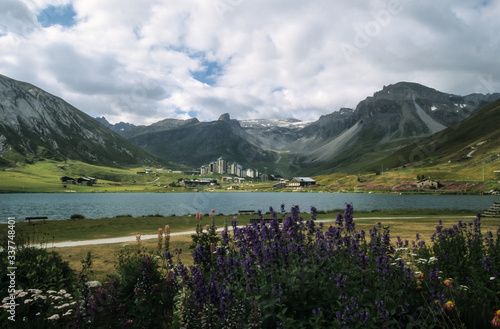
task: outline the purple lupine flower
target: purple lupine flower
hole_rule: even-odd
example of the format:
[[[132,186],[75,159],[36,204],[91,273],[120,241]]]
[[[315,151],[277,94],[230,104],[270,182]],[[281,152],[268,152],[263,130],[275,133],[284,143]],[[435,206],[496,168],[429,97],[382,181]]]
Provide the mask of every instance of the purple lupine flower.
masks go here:
[[[344,227],[343,226],[343,218],[341,213],[339,213],[341,212],[337,213],[335,224],[337,226],[340,228]]]
[[[488,273],[492,272],[493,268],[493,265],[491,259],[487,258],[488,257],[483,257],[482,262],[484,267]]]
[[[355,226],[353,218],[353,208],[352,203],[345,203],[346,207],[344,213],[344,219],[345,227],[348,232],[352,232],[355,230]]]
[[[310,210],[311,218],[313,221],[316,220],[318,212],[317,213],[317,208],[313,206],[311,206]]]
[[[272,219],[277,219],[277,213],[274,211],[273,207],[269,207],[269,209],[270,215]]]

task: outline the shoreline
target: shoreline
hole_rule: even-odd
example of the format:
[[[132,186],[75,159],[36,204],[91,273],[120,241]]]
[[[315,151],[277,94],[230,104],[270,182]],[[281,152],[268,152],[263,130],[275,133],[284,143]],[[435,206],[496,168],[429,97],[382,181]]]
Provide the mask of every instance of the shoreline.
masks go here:
[[[346,190],[342,191],[309,190],[289,190],[284,189],[280,190],[233,190],[193,191],[180,190],[170,191],[110,191],[47,191],[43,192],[29,191],[4,191],[0,190],[0,195],[5,194],[64,194],[68,193],[75,194],[130,194],[134,193],[141,194],[153,194],[188,193],[319,193],[342,194],[376,194],[399,195],[473,195],[477,196],[484,195],[498,195],[500,199],[500,194],[480,192],[468,192],[438,191],[390,192],[377,190],[369,191],[350,191]]]

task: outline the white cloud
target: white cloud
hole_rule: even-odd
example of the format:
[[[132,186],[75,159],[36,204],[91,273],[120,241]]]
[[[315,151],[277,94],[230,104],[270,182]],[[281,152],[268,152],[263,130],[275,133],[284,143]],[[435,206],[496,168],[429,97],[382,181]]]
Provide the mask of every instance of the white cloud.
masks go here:
[[[500,5],[498,1],[439,1],[385,0],[337,2],[326,0],[190,0],[178,1],[151,0],[146,3],[134,0],[3,0],[0,5],[0,74],[32,83],[61,97],[91,115],[104,115],[111,121],[128,121],[138,124],[151,123],[168,117],[185,118],[195,115],[201,120],[214,120],[227,111],[233,118],[288,117],[312,120],[343,107],[354,107],[360,101],[385,85],[401,81],[415,81],[449,93],[465,94],[479,91],[490,92],[499,86],[500,70],[496,62],[500,48],[499,23]],[[56,25],[45,28],[35,19],[48,6],[66,6],[71,4],[76,14],[73,27]]]

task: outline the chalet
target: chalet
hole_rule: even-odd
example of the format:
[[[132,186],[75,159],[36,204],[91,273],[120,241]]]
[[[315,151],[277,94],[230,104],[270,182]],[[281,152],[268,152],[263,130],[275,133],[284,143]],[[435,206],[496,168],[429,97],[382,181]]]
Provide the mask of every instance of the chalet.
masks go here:
[[[93,186],[91,185],[96,184],[96,179],[91,177],[79,177],[77,181],[78,185],[83,186]]]
[[[294,178],[290,179],[287,185],[287,187],[305,187],[313,185],[316,185],[316,181],[309,177],[292,177]]]
[[[204,178],[198,178],[193,180],[187,179],[179,180],[179,183],[183,183],[186,187],[208,186],[213,186],[218,185],[217,181],[216,179]]]
[[[272,174],[268,175],[267,179],[270,181],[284,181],[284,179],[281,175],[277,175]]]
[[[431,178],[429,177],[425,178],[424,178],[418,181],[417,184],[418,189],[438,189],[442,185],[437,181],[429,179]]]
[[[61,178],[61,183],[64,184],[75,184],[75,179],[73,177],[65,176]]]

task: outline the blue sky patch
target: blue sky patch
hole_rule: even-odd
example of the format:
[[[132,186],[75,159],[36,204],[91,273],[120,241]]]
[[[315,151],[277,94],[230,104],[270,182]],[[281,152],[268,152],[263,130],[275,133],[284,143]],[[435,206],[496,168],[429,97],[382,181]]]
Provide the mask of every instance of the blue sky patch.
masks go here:
[[[197,80],[203,83],[207,84],[211,86],[215,85],[217,78],[220,73],[222,69],[222,66],[218,65],[218,63],[217,62],[202,60],[203,70],[191,72],[192,77]]]
[[[74,10],[73,6],[71,4],[64,6],[50,6],[44,9],[37,17],[38,22],[44,27],[49,27],[55,25],[60,25],[66,27],[70,27],[76,24],[75,19],[76,13]]]

